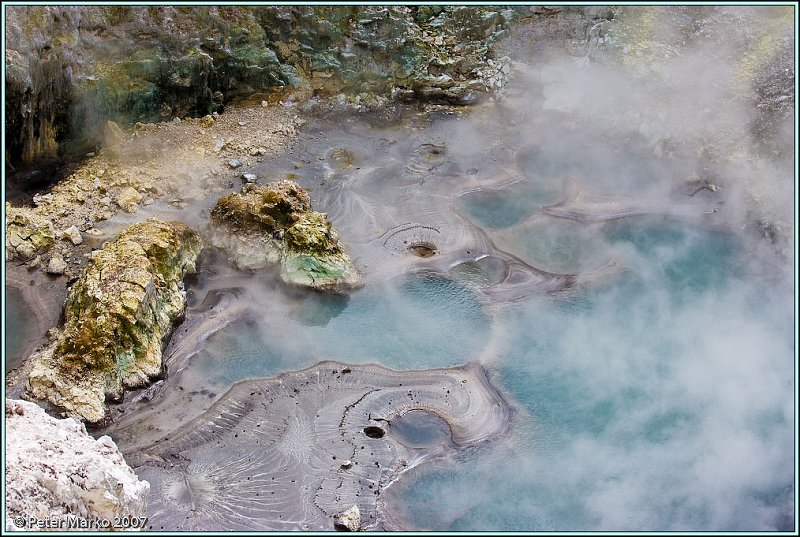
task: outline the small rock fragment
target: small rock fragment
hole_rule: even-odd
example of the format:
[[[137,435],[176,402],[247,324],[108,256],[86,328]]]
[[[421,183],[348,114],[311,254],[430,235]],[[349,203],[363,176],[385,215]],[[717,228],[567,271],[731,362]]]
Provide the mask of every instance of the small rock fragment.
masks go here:
[[[47,273],[55,275],[61,275],[66,271],[67,265],[63,258],[59,255],[53,255],[50,260],[46,269]]]
[[[109,120],[107,122],[105,131],[106,141],[109,145],[115,145],[120,144],[125,142],[126,138],[125,133],[116,122]]]
[[[76,226],[73,225],[63,231],[62,234],[63,237],[70,240],[73,245],[77,245],[81,244],[83,240],[80,232]]]
[[[241,178],[243,183],[255,183],[257,179],[257,175],[250,173],[242,173]]]
[[[235,169],[242,166],[242,162],[237,159],[233,159],[228,161],[228,165],[233,169]]]
[[[129,213],[135,213],[137,210],[137,204],[141,201],[143,196],[133,187],[124,187],[119,193],[116,200],[117,204],[124,210]]]
[[[357,505],[354,505],[342,513],[334,515],[334,525],[336,529],[347,531],[360,531],[361,527],[361,516],[360,511]]]

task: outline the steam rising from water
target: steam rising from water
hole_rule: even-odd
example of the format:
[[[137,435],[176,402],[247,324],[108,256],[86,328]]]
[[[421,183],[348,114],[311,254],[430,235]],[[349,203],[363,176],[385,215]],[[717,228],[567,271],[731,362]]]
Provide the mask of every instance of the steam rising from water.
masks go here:
[[[553,170],[575,176],[582,187],[624,203],[629,194],[651,206],[670,213],[669,193],[679,191],[681,181],[694,179],[722,185],[716,196],[706,189],[695,194],[712,205],[694,212],[693,219],[706,221],[701,226],[643,218],[609,223],[548,242],[547,230],[536,230],[537,217],[519,222],[520,203],[489,198],[480,210],[467,210],[469,218],[487,225],[497,244],[530,261],[554,262],[558,251],[575,247],[575,256],[561,256],[562,263],[595,253],[613,257],[629,270],[616,283],[562,299],[533,299],[498,313],[491,347],[496,359],[496,382],[510,390],[526,416],[509,443],[466,461],[446,461],[399,484],[391,497],[402,506],[400,518],[412,528],[442,530],[791,530],[794,526],[794,359],[791,259],[793,236],[784,223],[783,261],[750,234],[753,217],[794,224],[789,201],[794,193],[791,159],[756,149],[762,142],[750,136],[757,112],[737,93],[740,57],[723,42],[688,47],[680,56],[651,67],[645,79],[633,69],[556,59],[531,71],[532,87],[519,93],[530,97],[505,104],[526,114],[516,132],[547,157],[524,159],[529,178],[542,177],[544,185]],[[786,130],[786,139],[772,140],[776,149],[794,142]]]
[[[504,101],[475,109],[468,115],[442,114],[435,119],[406,109],[397,123],[376,123],[359,116],[312,121],[298,151],[266,164],[261,177],[293,173],[311,193],[316,209],[327,212],[367,277],[367,287],[347,298],[287,291],[273,277],[236,274],[219,261],[208,263],[193,289],[198,305],[209,290],[237,288],[250,313],[218,333],[172,377],[173,388],[151,406],[165,428],[178,426],[169,420],[189,406],[200,412],[236,380],[296,370],[324,359],[378,363],[395,368],[445,367],[476,358],[491,367],[495,382],[520,408],[510,436],[483,450],[415,469],[391,488],[388,504],[403,527],[442,530],[759,530],[792,528],[794,408],[792,317],[794,218],[788,200],[794,197],[792,162],[783,149],[793,144],[792,131],[779,125],[772,140],[758,139],[758,113],[742,75],[765,68],[776,49],[741,40],[734,30],[745,24],[767,44],[786,37],[783,11],[729,11],[708,18],[711,38],[691,40],[652,59],[653,47],[608,64],[558,57],[522,62]],[[136,421],[126,416],[116,437],[123,448],[137,437]],[[754,232],[754,219],[778,228],[776,244]],[[685,22],[658,30],[674,38],[686,31]],[[585,273],[611,266],[599,279]]]

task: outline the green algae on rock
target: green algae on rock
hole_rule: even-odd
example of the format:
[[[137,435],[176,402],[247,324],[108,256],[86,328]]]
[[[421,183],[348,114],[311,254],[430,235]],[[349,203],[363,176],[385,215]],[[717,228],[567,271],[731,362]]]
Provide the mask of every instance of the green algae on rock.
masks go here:
[[[162,372],[161,350],[172,324],[184,311],[185,297],[182,281],[186,274],[195,271],[195,261],[201,249],[199,234],[184,224],[150,219],[130,226],[116,239],[94,254],[87,268],[70,290],[66,301],[64,326],[54,331],[50,343],[32,357],[33,366],[29,376],[29,389],[32,395],[61,407],[71,416],[97,422],[105,417],[104,403],[107,397],[119,399],[124,389],[144,386]]]
[[[312,211],[308,193],[292,181],[284,180],[261,186],[250,184],[244,186],[240,194],[229,194],[219,199],[211,214],[211,244],[226,251],[235,265],[242,270],[258,270],[272,264],[280,263],[282,280],[290,284],[305,286],[320,290],[337,291],[359,287],[361,283],[360,275],[347,254],[343,251],[338,235],[325,214]]]

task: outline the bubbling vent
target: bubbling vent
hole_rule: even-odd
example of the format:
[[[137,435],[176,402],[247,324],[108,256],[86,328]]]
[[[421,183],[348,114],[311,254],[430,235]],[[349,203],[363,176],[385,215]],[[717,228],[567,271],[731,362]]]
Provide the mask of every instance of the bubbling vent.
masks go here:
[[[364,428],[364,434],[368,437],[374,439],[378,439],[383,438],[384,434],[385,434],[384,430],[379,427],[373,426],[369,426]]]
[[[418,257],[427,258],[439,253],[440,249],[438,245],[442,242],[441,233],[437,228],[415,224],[404,224],[387,232],[384,236],[382,244],[386,248],[391,251],[401,254],[410,254]]]
[[[343,147],[337,147],[330,149],[326,156],[326,162],[334,169],[352,168],[355,164],[357,160],[357,157],[354,151]]]
[[[416,242],[408,245],[408,251],[412,254],[416,256],[425,258],[433,256],[437,253],[437,249],[435,245],[431,243],[427,242]]]
[[[443,159],[447,152],[447,147],[443,145],[438,145],[430,143],[425,143],[414,149],[410,157],[410,161],[405,168],[413,174],[423,174],[431,171],[440,166],[444,163]]]

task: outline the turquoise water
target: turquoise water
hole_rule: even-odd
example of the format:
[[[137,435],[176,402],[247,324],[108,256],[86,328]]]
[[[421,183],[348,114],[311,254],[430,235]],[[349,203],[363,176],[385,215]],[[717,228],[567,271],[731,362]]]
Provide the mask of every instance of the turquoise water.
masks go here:
[[[594,228],[574,221],[540,215],[516,226],[495,232],[491,234],[498,247],[515,255],[524,261],[537,268],[556,273],[576,273],[593,270],[607,263],[610,259],[608,249],[603,240],[603,236]]]
[[[538,180],[521,182],[502,189],[492,190],[481,190],[465,194],[457,200],[456,207],[459,212],[484,229],[501,229],[517,224],[536,213],[544,206],[556,202],[559,198],[561,190],[560,182]]]
[[[447,443],[450,438],[450,429],[446,422],[436,414],[420,411],[412,411],[393,419],[389,424],[389,432],[407,446],[413,448],[431,447]]]
[[[455,266],[447,277],[426,273],[407,275],[381,285],[373,284],[347,297],[298,292],[272,296],[261,301],[277,309],[245,322],[239,322],[216,334],[192,361],[193,377],[211,380],[212,394],[243,378],[272,376],[329,358],[354,362],[377,362],[396,369],[443,367],[485,358],[493,381],[516,409],[508,435],[450,458],[435,460],[414,468],[387,491],[388,502],[407,529],[445,531],[489,530],[530,531],[735,530],[788,529],[792,499],[792,311],[785,288],[754,278],[743,243],[733,234],[658,218],[636,218],[587,228],[567,221],[555,221],[566,247],[581,259],[614,259],[623,270],[613,280],[555,296],[537,296],[497,310],[482,303],[472,291],[498,282],[504,273],[503,262],[491,257]],[[433,446],[448,442],[447,426],[437,417],[418,413],[393,421],[389,431],[410,447]]]
[[[757,276],[770,272],[735,234],[672,220],[640,217],[613,222],[586,223],[542,214],[541,207],[561,201],[567,179],[590,195],[640,194],[652,183],[691,175],[673,167],[653,164],[652,147],[581,139],[554,133],[551,140],[513,152],[499,147],[496,160],[482,158],[482,150],[501,138],[487,130],[485,143],[451,144],[435,159],[419,159],[419,149],[454,138],[434,136],[423,130],[403,131],[391,150],[356,155],[350,169],[345,153],[332,153],[329,147],[362,147],[353,140],[331,140],[313,163],[324,162],[354,186],[343,186],[326,209],[341,218],[335,223],[355,260],[375,246],[370,210],[388,224],[451,222],[437,211],[453,210],[482,229],[502,255],[489,248],[439,265],[444,275],[420,272],[382,281],[386,267],[366,266],[367,286],[345,297],[289,289],[272,276],[235,274],[214,267],[189,286],[199,305],[209,288],[239,287],[242,300],[253,307],[250,316],[217,332],[174,379],[172,396],[153,401],[143,426],[177,427],[195,414],[170,411],[184,403],[199,414],[236,381],[288,373],[328,359],[354,363],[377,363],[397,370],[448,367],[479,359],[514,410],[509,432],[480,446],[417,465],[384,492],[390,512],[405,529],[447,531],[702,531],[787,530],[793,526],[794,349],[791,286]],[[614,261],[615,271],[605,279],[552,294],[534,294],[514,303],[492,304],[482,290],[501,283],[509,271],[505,253],[545,271],[583,274]],[[413,413],[393,421],[387,431],[412,448],[444,445],[449,441],[446,424],[431,414]],[[31,321],[9,295],[7,355],[22,347],[25,326]],[[403,187],[403,204],[395,201],[397,177],[421,179],[415,190]],[[313,169],[297,170],[320,197],[323,190]],[[395,255],[386,258],[401,270],[413,270],[415,260]],[[463,176],[441,170],[465,158]],[[429,161],[445,163],[422,173],[417,165]],[[365,210],[348,213],[351,202]],[[454,230],[443,224],[443,240]],[[681,203],[683,198],[665,198],[664,203]]]
[[[338,297],[317,293],[296,297],[284,314],[266,315],[262,318],[236,324],[213,336],[207,347],[193,359],[193,367],[217,382],[231,383],[244,378],[271,376],[282,372],[305,367],[324,359],[334,359],[357,363],[378,362],[386,366],[399,369],[411,369],[453,366],[471,360],[489,339],[489,323],[481,303],[470,289],[445,277],[424,273],[404,277],[385,286],[368,287],[347,297]]]
[[[791,400],[793,370],[792,311],[783,288],[746,281],[739,242],[732,236],[667,222],[642,220],[615,224],[603,234],[630,270],[623,280],[568,300],[534,299],[502,314],[495,322],[505,327],[493,370],[496,381],[520,407],[510,439],[458,462],[442,461],[431,472],[420,471],[391,491],[409,527],[431,530],[524,530],[535,531],[600,530],[698,530],[789,529],[793,490],[792,443],[794,418]]]

